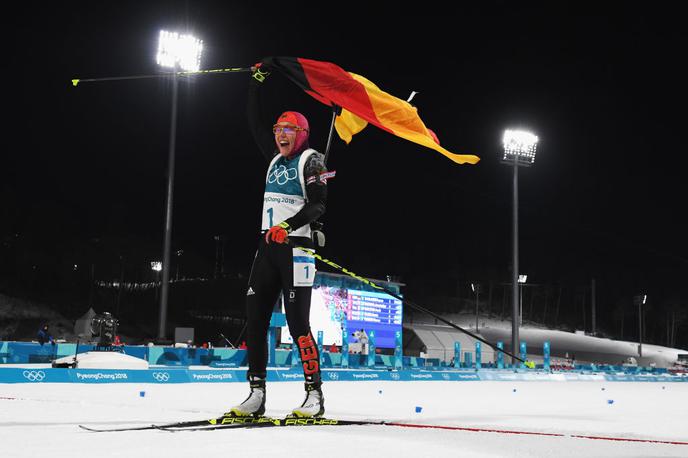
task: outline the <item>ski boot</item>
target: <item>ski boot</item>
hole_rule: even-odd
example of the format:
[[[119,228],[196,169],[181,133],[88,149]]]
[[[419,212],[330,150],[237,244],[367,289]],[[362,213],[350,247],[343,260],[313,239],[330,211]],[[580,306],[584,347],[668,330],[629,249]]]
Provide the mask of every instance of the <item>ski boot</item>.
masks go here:
[[[320,384],[305,383],[306,395],[305,399],[301,405],[293,410],[291,416],[293,417],[302,418],[321,417],[324,413],[325,410],[324,405],[324,398]]]
[[[266,393],[265,379],[251,376],[249,379],[251,391],[247,399],[240,404],[232,408],[224,415],[232,417],[260,417],[265,413]]]

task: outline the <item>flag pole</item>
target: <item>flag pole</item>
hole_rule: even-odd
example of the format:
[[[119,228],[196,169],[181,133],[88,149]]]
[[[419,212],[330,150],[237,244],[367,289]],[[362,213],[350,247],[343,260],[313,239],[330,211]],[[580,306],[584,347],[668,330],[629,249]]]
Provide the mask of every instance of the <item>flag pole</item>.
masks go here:
[[[324,163],[326,168],[332,141],[335,124],[336,116],[341,114],[341,107],[333,104],[332,107],[332,115],[330,127],[324,155]],[[311,223],[311,227],[314,236],[313,238],[317,246],[324,247],[325,243],[325,237],[322,231],[324,224],[320,221],[316,220]]]
[[[326,166],[329,155],[335,124],[336,116],[341,114],[341,107],[333,104],[332,107],[332,114],[331,123],[328,136],[325,152],[324,162]]]

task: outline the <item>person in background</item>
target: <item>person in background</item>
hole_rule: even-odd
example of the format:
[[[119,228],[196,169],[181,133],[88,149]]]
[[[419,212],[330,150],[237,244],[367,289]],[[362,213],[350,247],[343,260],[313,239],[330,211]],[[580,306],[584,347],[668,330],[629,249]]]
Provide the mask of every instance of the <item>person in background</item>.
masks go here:
[[[42,328],[38,331],[37,336],[38,342],[39,342],[41,346],[48,342],[55,346],[55,342],[49,331],[49,326],[48,324],[44,324]]]
[[[364,329],[359,329],[361,330],[356,331],[352,334],[358,341],[361,345],[361,349],[360,354],[363,355],[368,355],[369,351],[369,337],[367,333]]]

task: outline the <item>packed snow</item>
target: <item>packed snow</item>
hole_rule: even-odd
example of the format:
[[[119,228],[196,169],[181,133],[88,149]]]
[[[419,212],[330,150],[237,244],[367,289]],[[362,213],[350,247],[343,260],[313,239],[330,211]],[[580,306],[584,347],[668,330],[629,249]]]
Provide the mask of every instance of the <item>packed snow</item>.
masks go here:
[[[215,417],[246,397],[248,389],[245,383],[141,384],[0,384],[0,455],[5,458],[48,456],[53,458],[98,457],[135,457],[254,456],[401,457],[450,456],[501,457],[582,456],[609,457],[688,456],[688,383],[566,382],[406,382],[358,381],[354,382],[331,382],[324,385],[327,413],[329,418],[386,420],[421,425],[435,425],[496,430],[500,432],[413,428],[390,426],[332,426],[178,432],[153,430],[109,433],[93,433],[77,428],[79,424],[100,427],[149,424]],[[268,415],[283,416],[303,400],[303,387],[300,383],[276,382],[268,384],[267,401]],[[598,440],[573,436],[593,436],[619,440]],[[562,435],[511,434],[505,431]]]

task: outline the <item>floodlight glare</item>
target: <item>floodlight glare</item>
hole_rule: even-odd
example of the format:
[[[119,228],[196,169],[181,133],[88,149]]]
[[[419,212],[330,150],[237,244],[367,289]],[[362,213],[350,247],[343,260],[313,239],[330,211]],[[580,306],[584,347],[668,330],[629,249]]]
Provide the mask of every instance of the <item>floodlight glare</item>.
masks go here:
[[[515,157],[520,163],[530,164],[534,163],[537,144],[539,139],[536,135],[526,131],[510,130],[505,130],[503,138],[503,143],[504,151],[503,160],[508,161],[513,161]]]
[[[175,32],[171,32],[160,30],[158,52],[156,58],[157,63],[163,67],[176,68],[177,64],[182,71],[198,71],[200,68],[200,63],[203,46],[203,41],[187,34],[181,35]]]
[[[518,279],[518,283],[526,283],[527,281],[527,275],[523,274],[519,274]]]
[[[162,270],[162,262],[158,261],[155,261],[150,263],[151,267],[151,269],[158,272]]]

